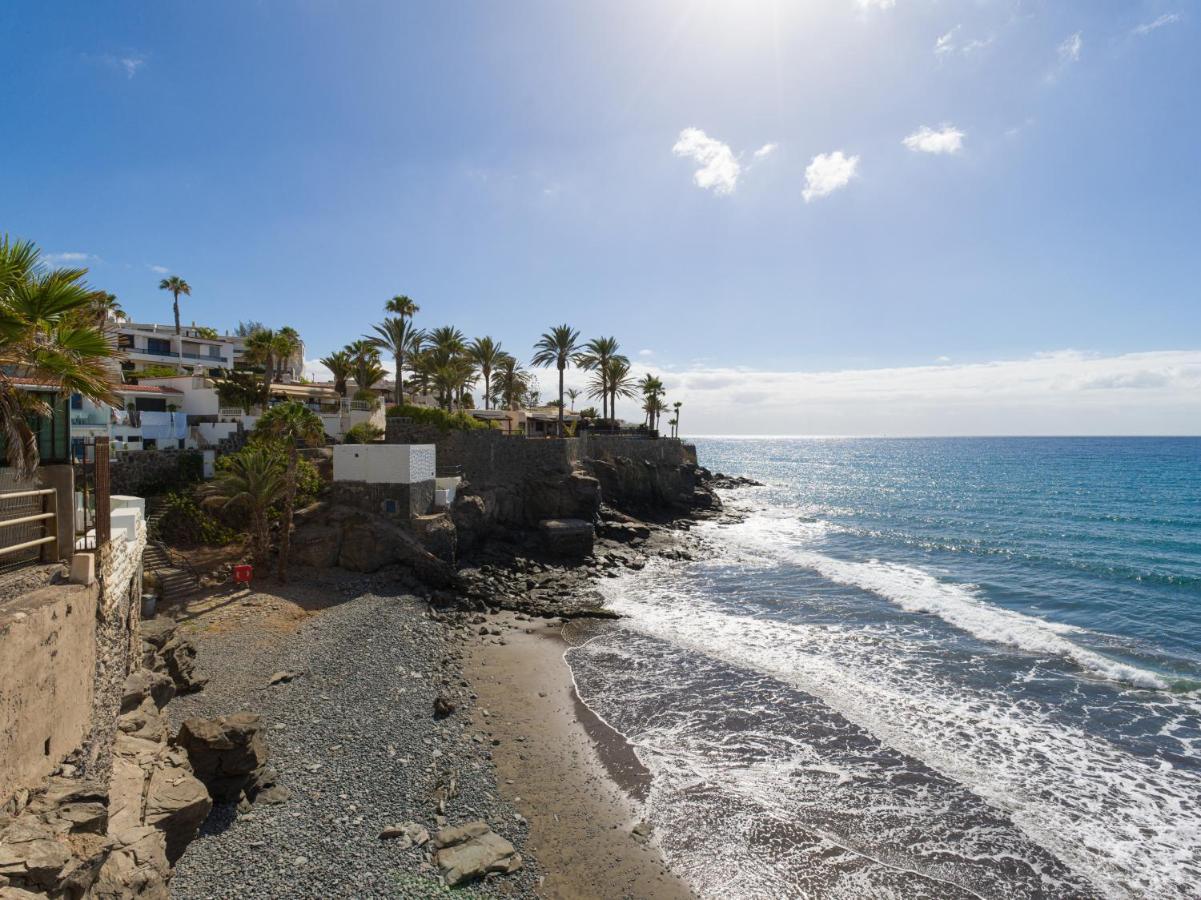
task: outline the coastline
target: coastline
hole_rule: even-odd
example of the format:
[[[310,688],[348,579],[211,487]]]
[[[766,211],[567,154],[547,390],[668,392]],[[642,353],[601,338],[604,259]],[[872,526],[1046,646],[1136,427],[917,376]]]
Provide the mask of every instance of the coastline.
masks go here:
[[[623,737],[594,715],[577,697],[570,669],[563,655],[568,646],[558,621],[545,622],[503,613],[490,618],[491,633],[474,637],[464,660],[464,671],[478,698],[473,717],[474,728],[491,743],[499,793],[530,823],[526,847],[546,872],[537,889],[540,896],[562,900],[574,898],[672,900],[695,897],[686,884],[668,869],[651,835],[643,835],[642,804],[650,778]]]

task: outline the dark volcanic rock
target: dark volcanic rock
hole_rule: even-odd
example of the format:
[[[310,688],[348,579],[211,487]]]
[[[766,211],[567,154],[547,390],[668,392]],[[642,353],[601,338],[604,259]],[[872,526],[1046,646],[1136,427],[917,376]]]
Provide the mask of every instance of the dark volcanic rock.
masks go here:
[[[247,788],[258,783],[260,769],[266,765],[268,750],[260,731],[260,716],[246,712],[209,719],[189,719],[182,724],[175,742],[186,751],[196,776],[207,786],[212,797],[219,802],[229,802],[237,800]]]
[[[591,522],[579,519],[548,519],[542,521],[539,526],[546,548],[551,554],[562,557],[578,558],[590,555],[592,551],[595,533]]]

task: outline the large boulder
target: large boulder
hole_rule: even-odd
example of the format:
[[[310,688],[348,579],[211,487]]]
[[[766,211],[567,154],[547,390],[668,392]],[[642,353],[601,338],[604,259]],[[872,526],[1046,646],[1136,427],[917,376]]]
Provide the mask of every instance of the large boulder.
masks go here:
[[[292,536],[290,545],[291,561],[295,564],[317,568],[329,568],[338,564],[342,546],[342,530],[335,526],[314,524],[298,528]]]
[[[522,859],[511,843],[491,830],[487,824],[480,820],[441,830],[434,839],[435,852],[434,859],[447,885],[452,886],[483,877],[490,873],[511,874],[522,867]]]
[[[177,623],[168,617],[159,616],[141,622],[141,633],[143,644],[143,667],[151,670],[167,674],[171,677],[179,693],[189,693],[201,690],[208,678],[198,676],[195,671],[196,650],[191,642],[179,635]]]
[[[259,770],[267,764],[268,750],[262,735],[260,715],[244,712],[210,719],[193,718],[184,721],[176,738],[176,744],[185,751],[196,775],[207,787],[214,800],[221,802],[237,801],[246,789],[257,783]]]
[[[592,553],[594,542],[594,529],[591,522],[579,519],[548,519],[540,522],[539,527],[548,552],[561,557],[580,558]]]

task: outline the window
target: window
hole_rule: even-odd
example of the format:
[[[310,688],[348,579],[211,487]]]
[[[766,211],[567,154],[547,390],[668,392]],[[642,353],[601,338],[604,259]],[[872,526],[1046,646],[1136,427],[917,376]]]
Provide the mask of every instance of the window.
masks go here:
[[[70,408],[73,410],[83,410],[83,397],[79,394],[72,394],[70,400]]]

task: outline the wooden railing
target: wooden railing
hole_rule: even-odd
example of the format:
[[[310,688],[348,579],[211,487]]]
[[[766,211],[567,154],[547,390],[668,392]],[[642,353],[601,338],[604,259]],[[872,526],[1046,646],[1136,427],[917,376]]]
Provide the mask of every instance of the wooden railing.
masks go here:
[[[0,507],[7,505],[7,501],[26,500],[30,501],[27,505],[36,508],[40,505],[42,511],[0,520],[0,535],[7,535],[7,529],[20,526],[31,526],[40,525],[42,532],[41,537],[10,544],[0,544],[0,556],[5,556],[58,541],[58,529],[50,525],[57,519],[57,491],[53,487],[18,491],[0,492]],[[20,512],[25,510],[14,510]]]

